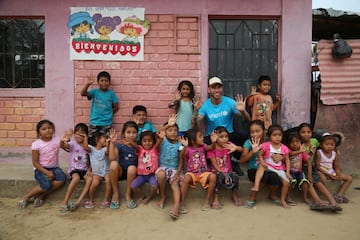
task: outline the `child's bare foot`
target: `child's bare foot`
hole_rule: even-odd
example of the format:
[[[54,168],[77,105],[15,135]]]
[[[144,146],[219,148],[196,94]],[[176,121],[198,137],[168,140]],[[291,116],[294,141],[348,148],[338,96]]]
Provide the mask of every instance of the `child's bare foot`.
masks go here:
[[[137,201],[137,205],[140,205],[142,202],[143,204],[143,202],[145,198],[145,196],[143,195],[139,197]]]
[[[289,205],[285,202],[287,201],[282,201],[284,200],[280,201],[280,204],[285,208],[289,208]]]
[[[164,207],[164,201],[161,201],[161,200],[157,202],[156,205],[158,208],[163,209]]]
[[[175,208],[174,209],[169,211],[169,215],[173,220],[177,220],[179,216],[179,209]]]
[[[150,201],[152,198],[151,196],[144,198],[142,201],[143,204],[147,205]]]

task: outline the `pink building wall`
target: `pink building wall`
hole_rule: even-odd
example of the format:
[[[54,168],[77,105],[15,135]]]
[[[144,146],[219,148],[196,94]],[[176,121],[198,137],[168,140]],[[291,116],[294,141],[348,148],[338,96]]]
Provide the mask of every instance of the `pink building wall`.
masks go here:
[[[121,101],[120,110],[115,117],[115,127],[119,132],[123,122],[129,119],[131,112],[131,107],[136,104],[145,104],[149,109],[149,117],[157,127],[163,123],[171,111],[166,108],[167,103],[171,100],[178,81],[184,78],[190,78],[194,83],[198,94],[205,98],[207,94],[208,62],[208,17],[214,15],[226,17],[233,16],[246,19],[250,18],[279,19],[279,62],[278,68],[279,90],[283,99],[280,120],[285,128],[294,126],[303,121],[309,121],[310,97],[311,26],[312,22],[311,9],[311,0],[300,1],[294,0],[271,0],[267,1],[257,0],[242,1],[234,0],[219,1],[215,0],[184,0],[180,3],[176,1],[164,1],[158,0],[148,1],[142,0],[136,1],[85,1],[81,3],[74,0],[55,1],[33,0],[31,4],[25,4],[19,0],[2,0],[0,4],[0,16],[45,16],[46,25],[45,42],[46,68],[45,77],[46,85],[45,89],[0,89],[0,146],[29,146],[33,140],[33,135],[28,135],[20,141],[15,135],[10,135],[12,131],[25,131],[20,128],[23,120],[12,118],[13,112],[6,110],[12,107],[10,99],[23,101],[17,108],[27,108],[22,103],[34,98],[42,102],[43,111],[38,118],[33,119],[33,129],[25,130],[33,132],[36,120],[45,117],[54,121],[59,135],[79,121],[88,121],[87,114],[89,103],[80,98],[78,93],[85,80],[86,75],[90,72],[96,74],[101,70],[109,70],[113,78],[114,88]],[[66,25],[70,11],[69,7],[77,6],[101,6],[108,7],[117,6],[144,7],[146,16],[150,18],[153,24],[149,34],[145,36],[145,62],[124,62],[70,61],[69,56],[69,30]],[[171,22],[173,15],[185,15],[200,16],[200,43],[201,51],[200,55],[186,54],[174,54],[171,47],[172,41],[173,26]],[[126,73],[124,77],[120,72]],[[9,123],[13,123],[9,129]]]

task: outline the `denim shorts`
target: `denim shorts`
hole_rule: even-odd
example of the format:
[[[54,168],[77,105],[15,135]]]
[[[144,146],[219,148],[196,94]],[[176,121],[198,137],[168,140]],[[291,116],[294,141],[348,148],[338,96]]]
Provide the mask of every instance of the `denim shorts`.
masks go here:
[[[63,172],[61,168],[57,167],[53,168],[44,168],[46,169],[53,172],[53,173],[55,177],[53,180],[50,180],[47,175],[36,169],[35,172],[35,178],[37,182],[38,182],[41,188],[42,189],[46,191],[50,189],[52,185],[52,181],[54,181],[65,182],[67,178],[65,173]]]

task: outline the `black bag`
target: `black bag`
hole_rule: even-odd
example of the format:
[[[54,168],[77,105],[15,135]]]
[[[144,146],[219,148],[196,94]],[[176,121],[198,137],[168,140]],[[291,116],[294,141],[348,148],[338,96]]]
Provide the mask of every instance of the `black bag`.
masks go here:
[[[343,39],[341,38],[339,34],[334,34],[334,45],[332,49],[332,53],[333,57],[338,58],[347,58],[351,56],[352,54],[352,49],[350,45]]]

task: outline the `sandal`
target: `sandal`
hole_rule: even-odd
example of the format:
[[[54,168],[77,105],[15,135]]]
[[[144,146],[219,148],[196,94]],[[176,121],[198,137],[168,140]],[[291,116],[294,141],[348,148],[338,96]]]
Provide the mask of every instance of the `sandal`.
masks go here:
[[[100,204],[100,208],[102,209],[109,208],[110,204],[109,205],[109,201],[104,201]]]
[[[344,203],[344,197],[337,194],[335,194],[334,197],[335,201],[339,204]]]
[[[286,203],[290,206],[296,206],[297,205],[295,201],[291,200],[286,200]]]
[[[202,211],[207,211],[212,207],[208,204],[204,204],[201,208]]]
[[[69,204],[70,208],[69,209],[70,211],[74,211],[78,208],[78,204],[77,206],[76,202],[70,202],[70,206]]]
[[[213,203],[212,206],[213,209],[218,209],[219,211],[222,207],[221,203],[217,202],[215,203]],[[204,204],[203,208],[205,206]]]
[[[43,200],[38,198],[36,195],[34,198],[34,206],[35,208],[40,207],[43,205]]]
[[[177,213],[173,210],[171,210],[169,211],[169,215],[173,220],[177,220],[179,216],[179,213]]]
[[[236,198],[238,199],[233,199],[233,201],[234,205],[238,207],[239,206],[241,206],[241,202],[240,198]]]
[[[24,209],[25,207],[26,209],[27,203],[28,205],[27,200],[26,202],[23,198],[22,200],[19,200],[18,204],[18,208]]]
[[[348,203],[351,201],[345,196],[346,195],[342,196],[343,200],[343,203]]]
[[[179,208],[179,212],[180,214],[184,214],[188,213],[188,209],[183,206]]]
[[[91,209],[95,207],[93,202],[91,201],[85,201],[84,207],[87,209]]]
[[[256,201],[247,200],[246,203],[247,203],[245,207],[250,209],[254,207],[255,207],[256,203]]]
[[[120,208],[120,205],[119,201],[111,201],[110,206],[109,204],[110,209],[116,209]]]
[[[137,207],[136,201],[135,203],[131,198],[131,200],[127,201],[126,202],[127,207],[131,209],[133,209]]]
[[[66,205],[62,205],[64,206],[60,206],[59,211],[61,213],[67,213],[69,211],[69,207]]]

